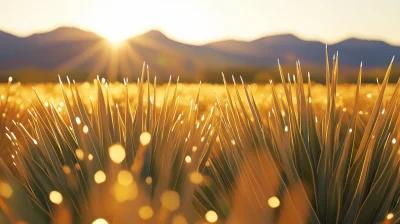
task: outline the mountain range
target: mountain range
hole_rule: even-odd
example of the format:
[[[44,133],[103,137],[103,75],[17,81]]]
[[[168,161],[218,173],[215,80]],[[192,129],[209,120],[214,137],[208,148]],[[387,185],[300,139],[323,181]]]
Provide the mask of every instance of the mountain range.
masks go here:
[[[262,82],[279,77],[277,65],[277,58],[287,71],[294,74],[296,60],[300,60],[305,73],[310,70],[314,80],[324,82],[325,44],[318,41],[305,41],[291,34],[268,36],[250,41],[230,40],[214,42],[203,45],[192,45],[178,42],[168,37],[159,31],[153,30],[128,39],[118,47],[111,46],[109,42],[94,33],[71,27],[62,27],[52,31],[35,34],[22,38],[0,31],[0,81],[6,81],[9,75],[20,81],[33,82],[57,81],[57,74],[68,75],[78,81],[90,80],[98,74],[106,77],[110,80],[122,80],[123,76],[135,80],[141,73],[143,61],[149,65],[151,74],[157,76],[157,80],[166,81],[170,75],[174,77],[179,76],[181,80],[189,82],[196,81],[221,82],[221,71],[227,74],[242,75],[247,81]],[[361,60],[366,74],[365,81],[373,81],[377,77],[382,77],[393,55],[400,55],[400,48],[381,41],[350,38],[328,46],[331,57],[335,51],[339,51],[340,77],[342,82],[352,82],[356,80],[357,73]],[[392,76],[394,81],[398,78]]]

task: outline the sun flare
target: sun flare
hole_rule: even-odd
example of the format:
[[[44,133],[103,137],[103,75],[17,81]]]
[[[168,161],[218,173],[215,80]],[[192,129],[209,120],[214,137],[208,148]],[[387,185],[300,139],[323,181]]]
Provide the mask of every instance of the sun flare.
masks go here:
[[[130,37],[125,36],[125,35],[110,31],[110,33],[108,34],[103,35],[106,40],[113,46],[115,47],[121,45],[125,40],[129,38]]]
[[[115,38],[106,38],[111,45],[115,46],[119,46],[124,40],[125,39]]]
[[[87,27],[90,27],[90,29],[97,33],[107,40],[113,45],[115,46],[119,45],[126,40],[136,35],[144,30],[143,26],[139,24],[133,23],[133,21],[137,21],[138,17],[132,17],[132,9],[138,8],[137,2],[135,1],[119,0],[113,1],[112,5],[109,1],[103,0],[98,0],[93,7],[90,14],[86,20]],[[144,17],[144,15],[140,12],[139,14],[134,16]]]

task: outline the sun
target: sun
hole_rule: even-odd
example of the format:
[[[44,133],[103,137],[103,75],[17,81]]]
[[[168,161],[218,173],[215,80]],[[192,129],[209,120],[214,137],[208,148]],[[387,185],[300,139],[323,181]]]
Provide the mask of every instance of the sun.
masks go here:
[[[117,36],[108,36],[110,37],[105,37],[111,45],[116,46],[120,46],[126,39],[125,37]]]
[[[109,20],[111,21],[104,22],[102,27],[98,31],[99,34],[105,39],[113,46],[118,46],[120,45],[128,39],[134,36],[135,35],[130,32],[129,27],[122,25],[121,21]]]
[[[120,45],[126,40],[131,37],[126,31],[126,28],[120,26],[116,20],[115,24],[107,24],[105,23],[100,32],[104,39],[105,38],[111,45],[115,46],[119,46]]]
[[[114,46],[120,45],[121,43],[137,34],[142,30],[142,25],[133,22],[140,20],[136,16],[140,18],[146,17],[140,13],[137,16],[137,13],[132,13],[132,9],[139,7],[136,1],[122,0],[116,0],[112,2],[104,0],[98,0],[91,10],[90,15],[86,17],[86,26],[110,42]],[[136,17],[132,17],[133,14]]]

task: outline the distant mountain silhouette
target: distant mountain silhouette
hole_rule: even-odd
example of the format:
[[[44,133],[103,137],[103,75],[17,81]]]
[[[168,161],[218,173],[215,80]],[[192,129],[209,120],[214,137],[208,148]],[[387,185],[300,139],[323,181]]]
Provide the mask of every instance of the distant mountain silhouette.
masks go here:
[[[135,37],[134,37],[130,39],[137,40],[149,40],[147,39],[155,40],[161,42],[176,42],[169,38],[161,32],[157,30],[151,30],[147,32]]]
[[[4,42],[8,41],[12,41],[16,39],[20,39],[19,38],[11,34],[4,32],[0,30],[0,41],[4,43]]]
[[[12,54],[13,53],[13,49],[17,48],[19,43],[21,42],[19,37],[13,35],[2,31],[0,29],[0,59],[8,56]]]
[[[121,77],[137,77],[141,70],[143,61],[148,62],[152,74],[157,76],[161,80],[167,80],[170,75],[179,76],[185,81],[214,81],[220,79],[220,72],[229,72],[237,75],[260,76],[255,81],[263,80],[267,78],[276,78],[278,74],[276,68],[277,58],[283,64],[293,66],[298,58],[306,69],[316,70],[317,80],[322,81],[325,61],[325,44],[317,41],[305,41],[291,34],[268,36],[251,41],[229,40],[215,42],[199,46],[181,43],[171,39],[159,31],[153,30],[129,39],[117,50],[113,49],[108,42],[94,33],[71,27],[61,27],[53,31],[35,34],[22,38],[0,31],[0,81],[6,80],[9,75],[17,76],[17,80],[47,81],[51,80],[56,81],[56,74],[69,75],[80,81],[93,78],[97,73],[115,80]],[[340,54],[340,66],[346,69],[345,81],[355,81],[356,70],[362,60],[366,69],[386,69],[393,55],[400,55],[400,47],[390,45],[382,41],[374,41],[351,38],[329,46],[331,55],[338,50]],[[116,54],[118,59],[118,64],[114,66],[108,66],[116,62]],[[114,73],[113,77],[108,75]]]
[[[34,34],[29,36],[25,38],[24,39],[29,42],[36,43],[45,44],[59,42],[81,41],[94,40],[99,40],[102,38],[97,35],[91,32],[84,31],[77,28],[71,27],[61,27],[59,28],[49,32]]]

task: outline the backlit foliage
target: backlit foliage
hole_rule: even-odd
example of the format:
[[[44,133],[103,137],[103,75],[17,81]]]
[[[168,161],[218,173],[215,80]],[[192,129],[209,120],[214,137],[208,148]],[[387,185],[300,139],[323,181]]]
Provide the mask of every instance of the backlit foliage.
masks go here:
[[[299,61],[296,74],[286,76],[279,65],[282,84],[261,86],[240,83],[227,84],[224,76],[225,86],[168,84],[160,88],[156,86],[156,79],[150,80],[149,69],[144,69],[136,84],[120,83],[109,84],[99,78],[92,84],[77,84],[60,80],[59,91],[52,91],[40,86],[35,87],[36,97],[24,95],[23,87],[12,85],[11,81],[1,90],[0,113],[5,115],[1,119],[0,143],[2,147],[0,165],[0,223],[109,223],[194,223],[198,222],[223,223],[400,223],[399,152],[399,100],[400,82],[393,86],[388,85],[391,63],[382,82],[366,88],[361,85],[362,66],[356,86],[337,86],[338,71],[338,54],[331,61],[326,61],[326,87],[316,86],[309,79],[305,83]]]

